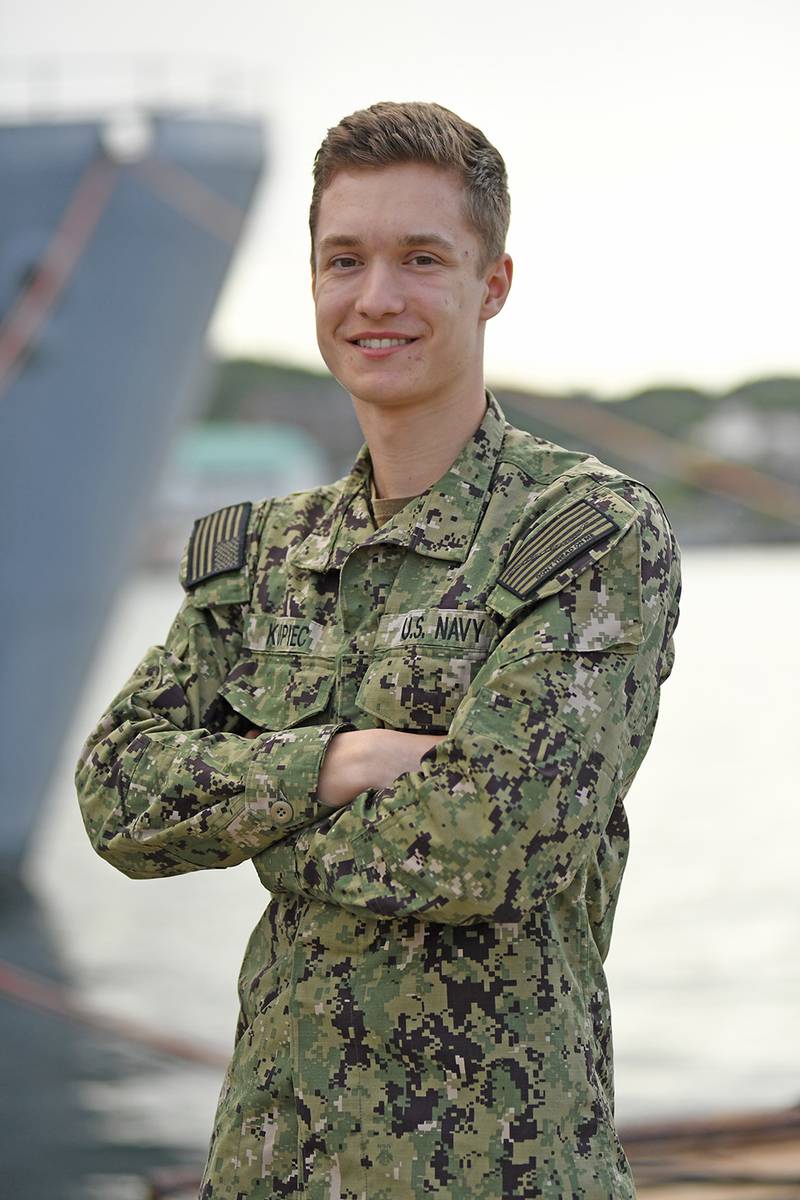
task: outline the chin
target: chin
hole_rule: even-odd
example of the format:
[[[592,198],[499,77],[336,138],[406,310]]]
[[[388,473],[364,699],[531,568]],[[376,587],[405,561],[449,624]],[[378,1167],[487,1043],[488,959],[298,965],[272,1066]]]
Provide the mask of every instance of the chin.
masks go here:
[[[348,389],[353,397],[364,403],[383,408],[410,406],[424,401],[426,395],[418,389],[398,386],[393,388],[374,383],[366,386],[356,386]]]
[[[418,383],[392,379],[385,376],[381,377],[376,373],[371,377],[358,372],[332,372],[339,383],[352,397],[364,403],[387,407],[410,403],[421,398],[421,389]]]

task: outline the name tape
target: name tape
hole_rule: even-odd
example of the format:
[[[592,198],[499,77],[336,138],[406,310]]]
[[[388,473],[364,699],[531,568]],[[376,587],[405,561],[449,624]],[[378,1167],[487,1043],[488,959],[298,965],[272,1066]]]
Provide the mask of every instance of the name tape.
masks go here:
[[[270,617],[263,614],[251,614],[246,621],[246,644],[248,648],[259,651],[314,652],[318,647],[323,629],[319,623],[302,618]]]
[[[497,628],[490,614],[483,610],[415,609],[404,613],[388,614],[383,617],[378,630],[377,641],[381,646],[401,646],[417,643],[444,643],[462,648],[481,650],[488,647],[496,633]]]

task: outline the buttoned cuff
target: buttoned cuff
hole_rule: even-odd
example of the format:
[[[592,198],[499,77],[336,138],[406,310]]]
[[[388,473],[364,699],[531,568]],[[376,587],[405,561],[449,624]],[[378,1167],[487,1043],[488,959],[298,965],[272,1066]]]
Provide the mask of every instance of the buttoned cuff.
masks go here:
[[[258,748],[246,775],[243,811],[237,821],[237,833],[260,838],[263,844],[264,834],[273,831],[282,837],[296,829],[312,823],[331,810],[316,798],[322,761],[332,738],[337,733],[353,729],[352,723],[341,722],[262,734],[256,741]]]

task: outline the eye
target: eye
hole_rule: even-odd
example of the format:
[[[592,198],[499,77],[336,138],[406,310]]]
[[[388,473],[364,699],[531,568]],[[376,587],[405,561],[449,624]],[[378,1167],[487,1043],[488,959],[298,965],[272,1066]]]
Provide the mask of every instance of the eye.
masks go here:
[[[418,265],[425,266],[435,265],[437,263],[437,259],[433,256],[427,253],[421,252],[412,256],[410,261]]]
[[[354,257],[341,255],[336,257],[331,260],[331,266],[336,269],[343,270],[351,269],[357,265],[357,261]]]

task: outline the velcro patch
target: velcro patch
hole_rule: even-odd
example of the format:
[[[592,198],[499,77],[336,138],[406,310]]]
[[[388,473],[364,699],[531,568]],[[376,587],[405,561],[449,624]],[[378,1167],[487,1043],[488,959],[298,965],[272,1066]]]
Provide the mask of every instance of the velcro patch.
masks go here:
[[[621,527],[615,521],[586,500],[579,500],[543,525],[533,529],[517,548],[497,582],[521,599],[527,599],[538,587],[579,554],[609,536]]]
[[[252,504],[247,502],[226,507],[195,521],[187,552],[186,577],[182,580],[184,588],[189,589],[206,580],[225,573],[241,569],[245,560],[245,536]]]

